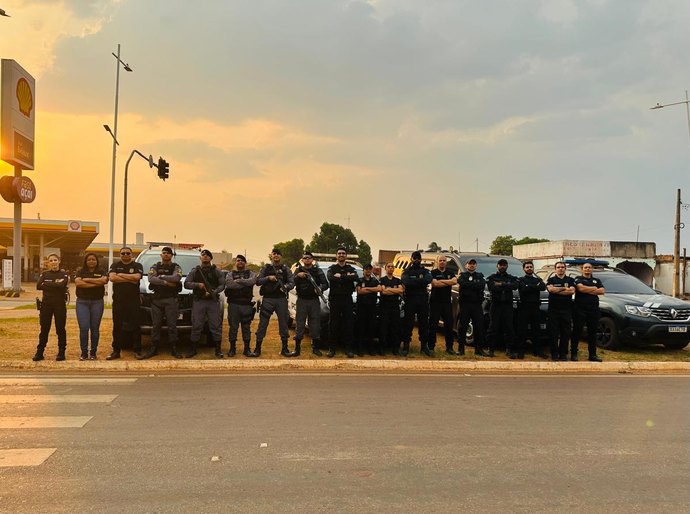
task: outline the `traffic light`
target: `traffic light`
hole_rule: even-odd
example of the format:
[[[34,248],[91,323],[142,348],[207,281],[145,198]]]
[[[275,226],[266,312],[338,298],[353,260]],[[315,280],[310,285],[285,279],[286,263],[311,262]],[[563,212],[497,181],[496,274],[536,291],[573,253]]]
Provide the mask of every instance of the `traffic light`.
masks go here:
[[[165,181],[169,176],[169,162],[165,161],[161,156],[158,161],[158,177]]]

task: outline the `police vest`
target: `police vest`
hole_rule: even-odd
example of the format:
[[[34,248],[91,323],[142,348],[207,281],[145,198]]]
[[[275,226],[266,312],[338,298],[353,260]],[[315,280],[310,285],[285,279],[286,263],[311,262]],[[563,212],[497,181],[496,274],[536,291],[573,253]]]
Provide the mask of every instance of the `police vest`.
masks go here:
[[[275,298],[285,297],[286,293],[281,290],[287,284],[288,280],[287,270],[285,266],[281,265],[275,266],[267,263],[263,270],[263,275],[266,277],[271,275],[276,276],[278,280],[274,282],[270,281],[265,282],[260,288],[260,294],[263,296]]]
[[[166,298],[175,297],[182,289],[181,281],[177,283],[176,287],[172,287],[165,285],[149,284],[149,288],[154,291],[154,297],[159,298]],[[159,260],[154,267],[157,277],[175,274],[177,266],[173,261],[168,264],[165,264]]]
[[[219,281],[218,273],[216,273],[216,265],[212,265],[203,271],[201,266],[197,266],[194,270],[193,282],[208,284],[212,291],[218,288],[220,282]],[[193,291],[194,298],[206,298],[204,291],[196,287]]]
[[[243,286],[240,288],[232,289],[226,288],[225,291],[228,303],[238,304],[239,305],[250,305],[253,298],[253,286]],[[248,279],[251,273],[249,270],[239,271],[234,270],[229,272],[233,280],[244,279]]]

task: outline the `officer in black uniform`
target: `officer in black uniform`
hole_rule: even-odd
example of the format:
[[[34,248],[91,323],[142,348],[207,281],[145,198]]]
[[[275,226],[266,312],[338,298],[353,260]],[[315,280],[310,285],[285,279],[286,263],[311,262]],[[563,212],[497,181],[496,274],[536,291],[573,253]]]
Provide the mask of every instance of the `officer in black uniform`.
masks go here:
[[[330,332],[328,357],[332,358],[336,353],[336,343],[340,342],[344,345],[347,358],[353,358],[353,321],[354,316],[352,295],[355,290],[355,286],[358,280],[358,275],[354,267],[347,263],[347,250],[343,247],[339,247],[336,252],[337,262],[328,268],[327,277],[330,284],[329,304],[330,308],[330,317],[329,326]]]
[[[192,359],[197,353],[197,348],[205,323],[208,323],[209,331],[212,337],[215,348],[215,357],[220,358],[224,357],[221,351],[222,329],[222,305],[219,299],[219,294],[225,289],[225,278],[220,270],[212,263],[213,255],[209,250],[205,249],[200,252],[200,265],[196,266],[187,276],[184,283],[184,288],[193,290],[192,319],[192,331],[190,337],[190,350],[185,356]]]
[[[228,335],[230,346],[228,357],[234,357],[236,353],[236,347],[238,330],[241,324],[242,335],[244,348],[243,355],[249,358],[250,352],[251,324],[255,311],[253,299],[253,292],[257,277],[256,273],[246,268],[246,258],[240,254],[236,256],[235,269],[228,272],[226,279],[226,287],[225,292],[228,305],[228,315],[229,331]]]
[[[451,295],[453,285],[457,284],[457,276],[447,269],[447,257],[442,255],[438,259],[438,268],[431,271],[432,280],[431,283],[430,306],[428,346],[432,354],[435,350],[439,320],[443,320],[444,324],[445,346],[447,355],[455,355],[453,348],[454,340],[452,302]]]
[[[572,296],[575,292],[575,280],[566,275],[566,264],[561,261],[555,264],[555,274],[548,278],[546,286],[549,293],[548,302],[548,313],[547,326],[550,342],[551,360],[568,361],[568,348],[572,327]]]
[[[297,263],[294,275],[295,290],[297,294],[295,324],[295,350],[289,355],[296,358],[301,352],[301,342],[304,336],[305,324],[308,323],[312,344],[312,353],[317,356],[323,356],[319,348],[321,341],[321,297],[324,291],[328,289],[329,285],[325,275],[319,266],[315,265],[313,253],[305,250],[301,262]]]
[[[483,350],[484,340],[484,317],[483,308],[484,294],[486,282],[482,273],[476,271],[477,261],[471,257],[465,264],[466,271],[459,274],[458,278],[459,292],[459,311],[458,336],[459,346],[457,354],[464,356],[467,331],[471,321],[473,328],[473,336],[476,356],[488,356]]]
[[[385,355],[386,350],[390,350],[395,355],[399,355],[400,345],[400,324],[401,320],[400,303],[404,292],[404,288],[400,279],[394,276],[394,267],[393,263],[387,263],[385,267],[386,275],[380,279],[381,292],[380,293],[380,331],[378,352],[381,356]]]
[[[275,312],[278,318],[279,330],[281,341],[281,356],[290,357],[290,352],[288,348],[288,320],[289,316],[287,300],[287,293],[295,286],[293,274],[290,269],[282,263],[282,253],[279,248],[274,248],[270,256],[271,262],[266,265],[261,270],[256,283],[261,286],[260,291],[262,299],[259,322],[256,334],[256,349],[249,355],[258,358],[261,354],[261,348],[271,316]]]
[[[430,357],[433,356],[428,346],[429,308],[429,296],[426,288],[431,283],[432,279],[430,271],[421,265],[421,252],[415,250],[411,255],[412,264],[402,273],[402,283],[405,288],[404,298],[405,302],[405,322],[402,355],[407,356],[409,352],[415,320],[415,316],[418,324],[418,334],[420,342],[420,352]]]
[[[55,361],[64,361],[66,348],[66,305],[69,281],[69,276],[65,271],[60,269],[60,260],[58,254],[49,254],[48,259],[48,269],[40,274],[37,284],[37,290],[43,291],[39,317],[40,323],[40,330],[39,341],[33,361],[40,361],[44,359],[44,352],[48,339],[53,317],[55,321],[56,332],[58,339],[58,352]]]
[[[113,333],[112,352],[105,360],[112,360],[120,358],[121,349],[128,343],[132,344],[135,355],[141,353],[140,316],[140,294],[139,283],[144,273],[142,265],[134,261],[132,257],[132,251],[130,247],[125,246],[120,249],[120,261],[113,264],[109,271],[109,279],[113,284],[113,302],[112,306],[113,326]]]
[[[380,283],[377,277],[372,274],[373,265],[367,263],[364,267],[363,276],[358,280],[356,288],[357,293],[356,308],[357,341],[356,350],[359,357],[363,356],[366,350],[373,357],[376,353],[373,342],[374,332],[376,326],[378,293],[381,289]]]
[[[505,335],[506,354],[509,358],[514,359],[518,356],[514,349],[515,339],[515,333],[513,323],[513,293],[518,287],[517,277],[507,273],[508,264],[506,259],[500,259],[497,263],[497,272],[487,278],[488,289],[491,295],[490,318],[490,323],[488,332],[489,356],[493,358],[498,339]]]
[[[540,293],[546,289],[546,286],[542,279],[534,274],[534,264],[530,261],[525,261],[523,265],[524,276],[518,278],[518,288],[520,300],[518,306],[518,325],[520,332],[518,340],[517,353],[518,359],[523,359],[526,345],[526,341],[529,337],[532,343],[533,355],[545,359],[549,357],[542,349],[540,337],[540,311],[541,297]]]
[[[587,339],[589,356],[588,360],[592,362],[603,362],[597,355],[596,337],[600,315],[598,296],[606,293],[601,281],[592,275],[592,263],[585,263],[582,267],[582,275],[575,278],[574,327],[571,342],[571,361],[578,361],[578,346],[583,327],[587,327]]]

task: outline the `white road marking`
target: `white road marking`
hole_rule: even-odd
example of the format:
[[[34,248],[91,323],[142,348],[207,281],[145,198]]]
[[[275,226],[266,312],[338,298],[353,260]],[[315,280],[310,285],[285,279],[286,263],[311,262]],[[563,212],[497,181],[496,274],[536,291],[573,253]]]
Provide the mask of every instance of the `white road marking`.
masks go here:
[[[0,378],[0,386],[32,386],[55,385],[133,385],[137,380],[137,378]]]
[[[92,416],[42,416],[40,417],[0,417],[0,429],[15,429],[38,428],[81,428],[94,417]]]
[[[30,404],[53,403],[109,403],[115,400],[118,395],[95,394],[91,395],[0,395],[0,404]]]
[[[29,449],[0,449],[0,467],[39,466],[58,449],[56,448],[31,448]]]

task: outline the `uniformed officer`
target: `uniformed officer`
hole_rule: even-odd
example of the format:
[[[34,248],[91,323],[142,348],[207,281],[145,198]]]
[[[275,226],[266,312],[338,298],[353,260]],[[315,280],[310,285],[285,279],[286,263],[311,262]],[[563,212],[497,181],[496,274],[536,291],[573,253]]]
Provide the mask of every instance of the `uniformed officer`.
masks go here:
[[[321,297],[324,291],[330,287],[323,271],[315,264],[312,252],[305,251],[301,260],[297,265],[294,276],[295,289],[297,293],[295,327],[295,350],[289,355],[294,357],[299,356],[301,351],[301,342],[304,336],[305,324],[308,323],[312,344],[312,353],[317,356],[323,355],[319,349],[321,334]]]
[[[372,357],[376,353],[373,343],[374,332],[376,324],[377,314],[377,301],[381,288],[379,280],[373,274],[373,266],[367,263],[364,267],[363,276],[358,280],[356,288],[357,295],[356,306],[356,314],[357,336],[356,352],[360,357],[364,355],[365,349]]]
[[[354,267],[347,263],[347,250],[343,247],[339,247],[336,252],[337,262],[328,268],[327,277],[330,284],[329,302],[330,312],[329,329],[330,327],[329,350],[327,356],[331,358],[336,354],[336,343],[340,342],[344,345],[347,358],[353,358],[353,321],[354,316],[352,295],[356,286],[358,275]]]
[[[432,354],[435,350],[439,320],[443,320],[444,326],[445,343],[446,353],[450,355],[456,355],[453,349],[454,341],[452,301],[451,295],[452,291],[452,286],[457,284],[457,278],[454,273],[447,269],[447,257],[442,255],[438,259],[438,267],[430,272],[432,279],[431,283],[430,306],[428,346]]]
[[[44,351],[46,347],[53,318],[55,319],[55,327],[58,340],[58,352],[55,361],[64,361],[66,348],[66,306],[69,280],[69,276],[65,271],[60,269],[60,259],[58,255],[53,253],[48,256],[48,263],[47,270],[41,273],[37,282],[37,289],[43,292],[39,315],[40,325],[39,341],[33,361],[40,361],[44,359]]]
[[[518,285],[517,277],[507,273],[508,264],[506,259],[500,259],[497,263],[497,272],[487,278],[488,289],[491,295],[490,318],[490,323],[488,332],[489,356],[493,357],[497,342],[501,337],[505,337],[506,353],[509,358],[514,359],[518,356],[514,349],[515,339],[515,333],[513,323],[513,291],[517,289]]]
[[[288,320],[289,316],[287,300],[287,293],[295,286],[293,274],[290,269],[282,263],[282,253],[279,248],[273,248],[270,257],[271,262],[266,265],[261,270],[256,283],[261,286],[260,291],[262,301],[260,310],[259,323],[256,334],[256,348],[249,356],[256,357],[261,356],[261,348],[271,316],[275,312],[277,316],[281,341],[281,355],[289,358],[288,341],[289,336],[288,327]]]
[[[144,272],[141,264],[134,261],[132,257],[132,251],[130,247],[125,246],[120,249],[120,261],[113,263],[109,271],[109,279],[113,284],[113,302],[112,306],[113,326],[113,333],[112,352],[105,360],[112,360],[120,358],[121,349],[128,343],[132,344],[135,355],[141,352],[140,317],[140,293],[139,284]]]
[[[547,282],[548,300],[547,326],[550,342],[551,360],[568,361],[568,346],[570,339],[572,327],[572,296],[575,292],[575,280],[566,275],[566,266],[563,261],[555,263],[555,274],[548,278]]]
[[[228,305],[228,315],[229,331],[228,335],[230,346],[228,357],[234,357],[236,353],[236,347],[238,331],[241,324],[243,344],[243,355],[247,357],[250,355],[251,322],[254,317],[255,310],[253,299],[253,292],[257,277],[256,273],[246,268],[246,258],[240,254],[236,256],[235,269],[228,272],[226,279],[226,287],[225,292]]]
[[[212,263],[213,255],[209,250],[205,249],[200,252],[200,264],[190,271],[185,280],[184,287],[193,291],[192,319],[192,331],[190,337],[190,349],[185,357],[192,358],[197,354],[197,348],[205,322],[208,322],[209,331],[212,337],[215,348],[215,355],[218,359],[223,357],[221,350],[222,326],[222,306],[219,300],[219,294],[225,289],[225,280],[222,272]]]
[[[415,250],[411,255],[412,264],[402,273],[402,283],[405,289],[404,295],[405,307],[405,322],[402,355],[407,357],[410,347],[415,319],[417,319],[418,327],[418,335],[420,342],[420,352],[428,356],[433,356],[428,346],[429,308],[429,296],[426,287],[433,281],[430,271],[421,265],[421,252]]]
[[[166,246],[161,249],[161,260],[151,266],[148,272],[149,288],[154,292],[151,304],[152,327],[151,338],[151,346],[148,352],[137,356],[137,359],[148,359],[158,354],[157,350],[160,343],[163,321],[165,317],[168,337],[171,348],[171,355],[176,358],[183,358],[177,348],[178,337],[177,330],[177,321],[179,310],[177,297],[182,288],[181,280],[182,274],[181,267],[173,261],[173,251],[171,247]]]
[[[400,307],[400,302],[404,293],[404,287],[400,279],[394,276],[394,270],[395,268],[393,263],[387,263],[385,266],[385,276],[380,279],[381,290],[380,295],[380,331],[378,352],[381,356],[385,355],[386,350],[390,350],[395,355],[399,355],[400,345],[400,321],[401,316]]]
[[[519,303],[518,306],[518,326],[520,331],[517,348],[517,357],[523,360],[526,346],[526,341],[529,337],[532,343],[533,355],[545,359],[549,356],[542,350],[540,335],[540,313],[541,297],[540,293],[546,289],[546,286],[542,279],[534,274],[534,264],[530,261],[525,261],[523,265],[524,276],[518,278]]]
[[[589,356],[588,360],[594,362],[603,362],[597,355],[596,337],[600,315],[599,306],[599,295],[605,294],[605,290],[601,281],[592,275],[592,263],[585,263],[582,267],[582,275],[575,278],[574,327],[571,342],[571,361],[578,361],[578,346],[583,327],[587,327],[587,339]]]
[[[488,356],[483,350],[484,340],[484,317],[483,308],[484,294],[486,282],[482,273],[476,271],[477,263],[474,257],[465,262],[465,271],[458,275],[459,295],[459,310],[458,337],[459,345],[457,355],[464,355],[467,331],[471,321],[473,328],[473,336],[476,356]]]

